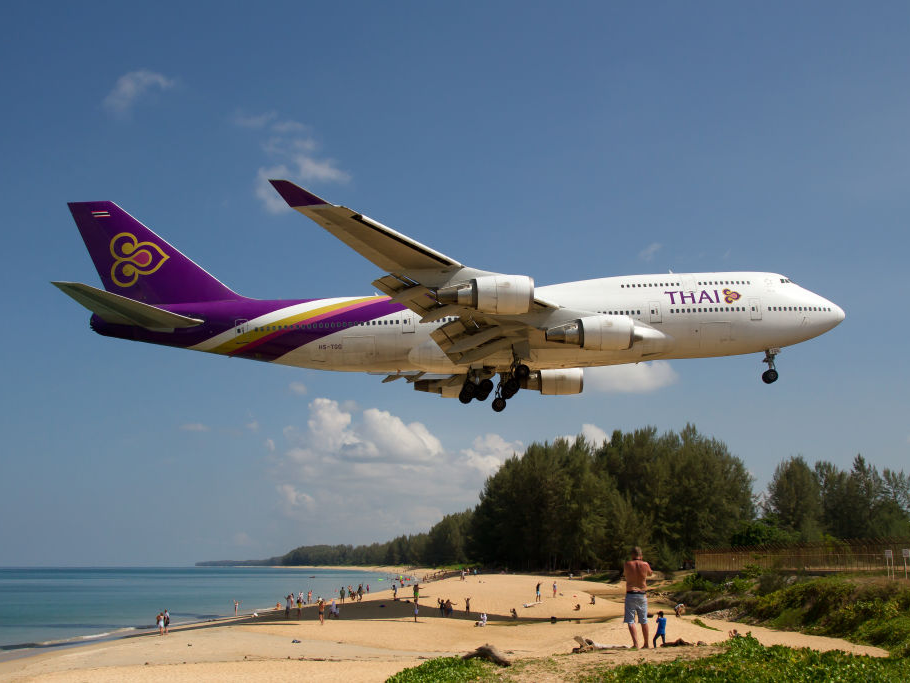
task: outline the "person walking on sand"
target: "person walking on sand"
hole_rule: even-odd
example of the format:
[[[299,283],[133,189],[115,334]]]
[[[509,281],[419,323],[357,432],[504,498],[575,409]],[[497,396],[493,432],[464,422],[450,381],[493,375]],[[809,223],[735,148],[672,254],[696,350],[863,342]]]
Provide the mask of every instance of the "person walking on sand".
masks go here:
[[[416,618],[418,617],[419,605],[417,599],[415,599],[414,604],[414,622],[416,623],[418,619]]]
[[[539,581],[536,586],[535,593],[536,594],[535,601],[539,603],[541,599],[540,592],[541,583]]]
[[[633,643],[633,647],[638,648],[638,643],[635,628],[635,615],[637,614],[643,637],[643,649],[649,649],[649,631],[647,611],[647,578],[653,574],[650,565],[643,560],[641,548],[637,546],[632,549],[631,559],[624,564],[624,575],[626,583],[626,590],[624,616],[624,621],[628,626]]]
[[[397,595],[398,591],[397,583],[396,585],[394,582],[392,587],[393,593],[393,600],[397,601],[398,599]]]
[[[419,584],[415,583],[413,587],[413,595],[415,602],[419,599]]]
[[[292,606],[292,595],[288,594],[286,597],[285,615],[285,619],[289,619]]]
[[[169,612],[166,608],[163,613],[164,627],[164,634],[168,634],[169,632],[170,617]]]
[[[470,612],[470,603],[471,597],[466,597],[465,600],[465,612],[468,613]]]
[[[164,631],[164,618],[163,613],[159,612],[156,616],[156,621],[159,632],[159,635],[163,635]]]
[[[319,598],[318,603],[318,617],[321,625],[324,625],[325,601],[321,598]]]
[[[557,595],[557,584],[554,580],[552,588],[553,590],[553,597],[554,599]]]

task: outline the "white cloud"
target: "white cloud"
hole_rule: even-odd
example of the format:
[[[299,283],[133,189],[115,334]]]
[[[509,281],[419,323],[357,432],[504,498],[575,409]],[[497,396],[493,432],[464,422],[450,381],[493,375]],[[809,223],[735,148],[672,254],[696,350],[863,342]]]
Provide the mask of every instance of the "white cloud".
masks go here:
[[[461,452],[469,466],[479,471],[485,476],[489,476],[495,473],[506,459],[513,455],[524,451],[524,446],[521,441],[508,442],[497,434],[488,434],[474,438],[472,448],[465,449]]]
[[[304,517],[315,510],[317,506],[316,502],[313,497],[290,484],[280,484],[275,488],[278,492],[280,505],[287,516],[294,518],[299,518]]]
[[[290,383],[289,388],[292,393],[299,395],[307,395],[307,389],[305,385],[301,382],[294,381]]]
[[[138,99],[152,89],[167,90],[175,86],[175,80],[170,79],[163,75],[146,69],[142,69],[127,73],[119,78],[114,87],[103,101],[103,106],[114,115],[121,116],[128,115]]]
[[[259,129],[263,128],[277,118],[276,112],[267,112],[261,114],[248,116],[238,113],[233,117],[233,123],[240,127]]]
[[[257,420],[251,420],[250,422],[246,423],[245,427],[250,431],[254,432],[258,432],[260,426]]]
[[[638,255],[641,260],[647,261],[651,261],[658,251],[662,248],[662,244],[658,243],[652,243],[644,249],[640,251]]]
[[[262,149],[269,162],[258,169],[254,187],[255,196],[259,197],[268,213],[278,213],[291,210],[268,182],[269,179],[287,179],[301,184],[320,183],[343,183],[350,180],[350,174],[338,168],[336,160],[318,155],[318,144],[307,125],[300,122],[286,119],[278,120],[277,113],[269,112],[264,114],[245,116],[235,114],[234,123],[240,127],[268,131],[271,136],[263,142]]]
[[[610,393],[648,393],[673,384],[678,380],[678,376],[668,361],[653,361],[645,363],[616,365],[612,366],[589,368],[585,368],[585,389]]]
[[[207,425],[200,423],[187,423],[180,426],[181,431],[194,432],[207,432],[211,430]]]
[[[265,440],[264,444],[266,448],[269,452],[274,452],[276,449],[276,445],[274,440],[270,438],[269,438]]]
[[[497,435],[489,435],[476,439],[472,448],[461,452],[448,452],[438,437],[420,422],[409,422],[390,411],[373,407],[361,409],[354,401],[340,401],[319,397],[309,402],[305,425],[289,425],[283,429],[284,446],[276,445],[276,454],[268,459],[278,494],[277,511],[292,520],[313,519],[312,511],[328,511],[319,526],[319,538],[343,534],[346,542],[366,542],[391,539],[400,534],[425,531],[445,514],[474,506],[486,476],[494,471],[504,459],[523,448],[520,443],[509,443]],[[351,529],[356,529],[359,538],[351,538]]]
[[[582,425],[581,434],[587,441],[589,443],[595,446],[600,446],[605,440],[609,440],[609,436],[606,431],[595,425],[586,423]]]

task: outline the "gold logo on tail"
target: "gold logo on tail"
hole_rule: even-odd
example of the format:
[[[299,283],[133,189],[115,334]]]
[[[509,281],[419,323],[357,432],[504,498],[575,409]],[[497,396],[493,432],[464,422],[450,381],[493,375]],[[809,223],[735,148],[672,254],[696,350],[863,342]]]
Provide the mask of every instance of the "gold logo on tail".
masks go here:
[[[159,246],[151,242],[138,242],[137,238],[131,233],[123,232],[114,236],[110,243],[110,251],[115,260],[111,268],[111,277],[114,283],[120,287],[125,288],[134,285],[140,275],[149,275],[158,270],[169,257]]]

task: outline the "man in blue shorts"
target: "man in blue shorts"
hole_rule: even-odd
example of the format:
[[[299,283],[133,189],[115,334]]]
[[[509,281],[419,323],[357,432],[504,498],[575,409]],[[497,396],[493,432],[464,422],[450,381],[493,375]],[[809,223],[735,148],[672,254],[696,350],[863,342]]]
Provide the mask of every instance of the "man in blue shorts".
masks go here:
[[[624,574],[626,586],[624,621],[628,626],[633,642],[633,647],[639,647],[634,626],[635,622],[635,615],[637,614],[643,637],[643,648],[649,648],[649,632],[647,612],[647,578],[653,574],[650,565],[642,559],[642,550],[637,546],[632,549],[631,560],[626,562],[624,566]]]

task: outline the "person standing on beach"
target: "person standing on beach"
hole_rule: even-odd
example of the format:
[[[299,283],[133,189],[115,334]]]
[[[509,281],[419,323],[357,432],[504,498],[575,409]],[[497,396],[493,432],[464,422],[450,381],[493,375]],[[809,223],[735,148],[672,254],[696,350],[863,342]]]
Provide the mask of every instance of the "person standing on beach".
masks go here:
[[[339,592],[340,598],[341,603],[344,604],[345,594],[345,590],[344,586],[342,586]]]
[[[238,609],[241,602],[240,602],[235,599],[233,602],[234,602],[234,612],[235,618],[238,614]]]
[[[166,608],[163,613],[164,627],[164,634],[168,634],[169,632],[170,617],[169,612]]]
[[[290,611],[292,607],[292,595],[288,594],[286,597],[285,618],[289,619],[290,615]]]
[[[471,597],[466,597],[465,600],[465,612],[468,613],[470,612],[470,603]]]
[[[321,625],[324,625],[324,621],[325,603],[321,597],[318,602],[318,617]]]
[[[539,581],[536,586],[535,593],[535,599],[536,603],[541,601],[540,590],[541,584]]]
[[[643,560],[641,548],[636,546],[632,549],[631,559],[624,564],[624,574],[626,586],[624,621],[628,626],[633,642],[633,647],[638,648],[638,643],[635,628],[635,615],[637,614],[643,637],[643,649],[649,648],[649,631],[647,611],[647,578],[653,574],[650,565]]]
[[[667,620],[664,615],[663,611],[659,611],[656,619],[657,625],[657,629],[651,646],[656,647],[656,642],[658,638],[661,638],[663,645],[666,645],[666,624]]]
[[[397,596],[398,590],[397,584],[393,583],[392,589],[393,591],[393,600],[397,601],[398,600]]]
[[[159,630],[159,635],[163,635],[164,629],[164,618],[163,613],[159,612],[156,616],[156,620],[157,626]]]
[[[554,599],[557,595],[557,584],[554,580],[552,588],[553,590],[553,597]]]
[[[416,623],[417,621],[419,606],[417,599],[415,597],[414,606],[414,622]]]
[[[413,587],[413,595],[415,602],[419,599],[419,584],[415,583]]]

